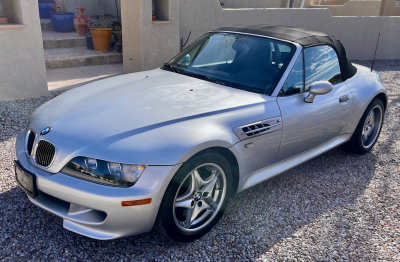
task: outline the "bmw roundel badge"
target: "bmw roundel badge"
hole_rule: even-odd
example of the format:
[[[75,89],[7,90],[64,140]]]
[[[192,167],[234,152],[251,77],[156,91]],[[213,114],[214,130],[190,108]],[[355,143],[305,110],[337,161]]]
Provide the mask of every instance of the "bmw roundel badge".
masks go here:
[[[50,132],[52,128],[51,127],[47,127],[43,129],[40,133],[41,135],[45,135],[49,133]]]

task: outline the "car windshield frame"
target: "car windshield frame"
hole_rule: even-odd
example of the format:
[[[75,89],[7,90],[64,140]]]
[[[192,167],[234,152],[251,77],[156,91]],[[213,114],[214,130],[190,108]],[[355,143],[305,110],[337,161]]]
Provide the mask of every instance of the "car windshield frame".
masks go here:
[[[297,47],[294,43],[274,38],[238,32],[210,32],[205,34],[194,42],[164,65],[161,69],[219,84],[249,92],[268,95],[271,96],[285,73],[296,52]],[[271,62],[273,54],[278,45],[288,47],[290,51],[289,51],[283,63],[279,63],[278,68],[274,69],[278,72],[274,72],[275,76],[271,76],[269,84],[254,86],[248,84],[248,79],[235,79],[233,75],[228,72],[214,70],[205,70],[194,64],[208,45],[212,37],[217,35],[220,36],[227,36],[235,39],[235,43],[239,39],[249,39],[261,46],[270,45],[274,50],[267,50],[271,52]],[[236,47],[234,58],[228,61],[224,61],[223,63],[215,63],[207,64],[203,67],[211,65],[214,66],[229,64],[233,64],[237,58],[236,52],[243,51]],[[248,44],[246,53],[251,49],[254,45]],[[189,54],[189,61],[187,65],[182,63],[182,61],[188,61],[187,57]],[[251,68],[243,67],[244,69],[252,71]],[[190,59],[191,52],[194,56],[192,60]],[[234,43],[229,47],[233,49]],[[275,64],[272,62],[271,66],[266,66],[268,68]],[[220,53],[213,51],[218,55],[222,53]],[[232,49],[230,55],[232,55]],[[267,76],[268,74],[263,75]]]

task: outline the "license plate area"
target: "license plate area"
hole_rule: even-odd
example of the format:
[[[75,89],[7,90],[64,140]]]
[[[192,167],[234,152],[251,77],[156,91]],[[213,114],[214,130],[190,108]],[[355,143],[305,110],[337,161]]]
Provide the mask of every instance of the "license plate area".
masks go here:
[[[36,175],[23,168],[19,162],[20,161],[15,161],[15,172],[16,180],[21,189],[32,198],[34,198],[37,196],[36,181]]]

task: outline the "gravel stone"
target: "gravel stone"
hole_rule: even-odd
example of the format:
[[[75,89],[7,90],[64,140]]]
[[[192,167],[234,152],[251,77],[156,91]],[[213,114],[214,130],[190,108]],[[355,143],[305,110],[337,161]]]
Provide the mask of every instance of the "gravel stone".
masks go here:
[[[215,228],[203,238],[192,243],[174,243],[155,232],[128,238],[109,241],[94,240],[63,229],[61,219],[31,204],[26,196],[15,184],[13,170],[15,135],[24,128],[32,111],[55,95],[23,100],[0,102],[0,260],[5,261],[189,261],[400,261],[400,89],[400,60],[382,60],[375,63],[375,70],[379,71],[389,92],[390,102],[381,136],[371,153],[360,156],[348,153],[336,148],[298,167],[233,197],[224,216]]]

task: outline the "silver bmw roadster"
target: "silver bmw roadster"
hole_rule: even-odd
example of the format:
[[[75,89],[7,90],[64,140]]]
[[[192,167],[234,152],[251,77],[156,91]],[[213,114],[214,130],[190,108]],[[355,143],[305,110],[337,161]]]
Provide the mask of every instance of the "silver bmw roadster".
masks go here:
[[[357,154],[364,154],[371,150],[379,136],[388,102],[387,93],[377,71],[350,63],[340,41],[323,33],[288,27],[259,25],[221,28],[207,33],[159,69],[110,78],[68,91],[43,105],[34,112],[27,127],[17,136],[15,171],[17,181],[32,203],[62,218],[64,228],[85,236],[103,240],[119,238],[148,232],[154,227],[173,240],[187,242],[201,237],[213,228],[222,216],[231,196],[309,160],[339,145]]]

